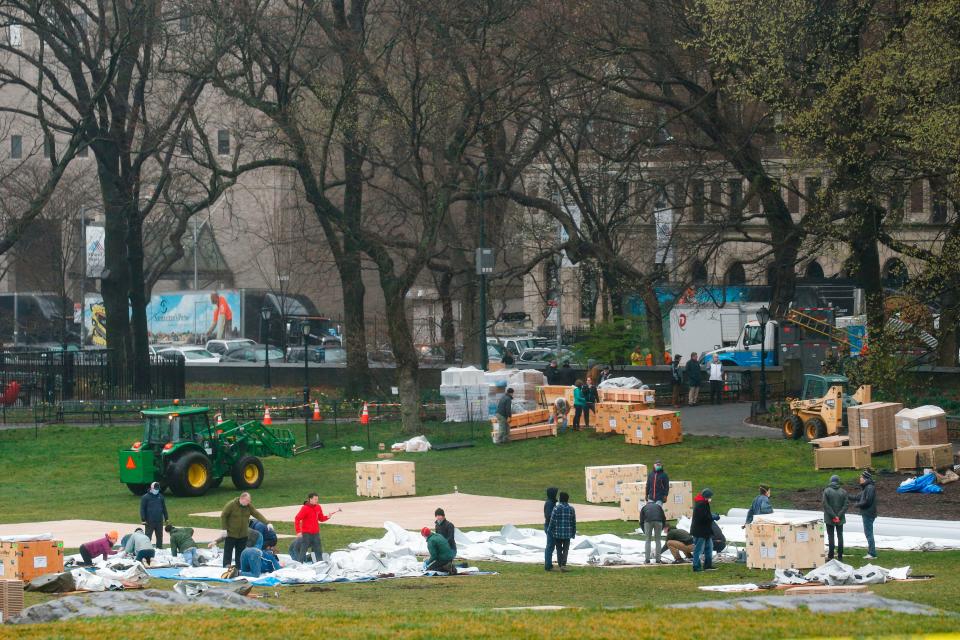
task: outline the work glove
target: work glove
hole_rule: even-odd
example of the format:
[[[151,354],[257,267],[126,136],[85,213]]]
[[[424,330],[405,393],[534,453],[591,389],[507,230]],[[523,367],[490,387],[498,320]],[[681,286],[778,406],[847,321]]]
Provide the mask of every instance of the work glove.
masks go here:
[[[838,524],[840,521],[839,517],[834,517],[832,520],[833,523]]]

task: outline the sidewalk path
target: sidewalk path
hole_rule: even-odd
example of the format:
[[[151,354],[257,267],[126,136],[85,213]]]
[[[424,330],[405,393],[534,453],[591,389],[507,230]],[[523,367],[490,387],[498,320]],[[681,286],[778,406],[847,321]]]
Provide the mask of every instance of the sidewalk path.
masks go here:
[[[750,408],[750,403],[743,402],[717,405],[703,404],[692,407],[684,407],[680,409],[683,432],[690,435],[704,435],[747,438],[781,439],[782,435],[779,430],[769,428],[749,426],[744,423],[744,419],[749,416]]]

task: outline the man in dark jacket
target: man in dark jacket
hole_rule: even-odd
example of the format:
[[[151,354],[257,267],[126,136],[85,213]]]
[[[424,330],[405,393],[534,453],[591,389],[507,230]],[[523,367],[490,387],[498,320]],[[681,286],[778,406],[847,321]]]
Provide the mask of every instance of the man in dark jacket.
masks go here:
[[[867,540],[868,546],[868,554],[864,556],[864,560],[872,560],[877,558],[877,553],[875,545],[873,530],[874,522],[877,516],[876,497],[876,491],[872,476],[869,471],[864,470],[859,479],[861,490],[855,506],[859,509],[862,520],[864,534]]]
[[[567,560],[571,539],[576,538],[576,517],[574,508],[569,505],[569,495],[565,492],[559,492],[559,501],[553,511],[546,531],[555,538],[557,554],[557,562],[562,572],[566,570]]]
[[[170,535],[170,552],[174,557],[182,553],[184,562],[193,567],[199,566],[199,561],[197,545],[193,538],[194,530],[188,527],[175,527],[171,525],[166,525],[165,529]]]
[[[763,515],[773,513],[773,508],[770,499],[770,488],[766,485],[760,485],[758,495],[754,500],[747,514],[745,524],[750,524],[756,515]]]
[[[575,382],[577,378],[576,373],[571,367],[569,361],[564,361],[559,372],[560,378],[557,383],[568,386],[572,386]]]
[[[156,548],[161,549],[163,544],[163,527],[169,519],[164,497],[161,492],[159,483],[153,481],[148,491],[142,496],[140,506],[140,517],[147,537],[156,536]]]
[[[684,371],[688,388],[688,405],[692,406],[697,404],[700,386],[702,382],[702,377],[703,373],[700,367],[697,354],[694,352],[685,366]]]
[[[443,536],[447,540],[452,552],[456,557],[457,549],[455,538],[455,525],[446,519],[444,510],[438,507],[435,511],[435,532]]]
[[[253,529],[260,533],[262,537],[262,545],[264,548],[269,547],[276,547],[278,541],[278,537],[275,531],[266,524],[258,521],[258,520],[251,518],[248,524],[249,528]]]
[[[662,562],[661,557],[662,550],[661,541],[662,529],[666,522],[666,517],[663,509],[660,503],[652,501],[648,501],[643,507],[640,512],[639,517],[640,528],[643,532],[645,536],[645,563],[650,563],[650,553],[651,541],[655,535],[656,541],[656,551],[655,560],[658,565]]]
[[[498,444],[503,444],[509,442],[509,419],[512,415],[512,403],[514,391],[512,388],[507,388],[506,391],[499,401],[496,410],[496,414],[498,425]]]
[[[828,535],[828,560],[833,559],[835,551],[835,532],[836,534],[836,558],[842,562],[843,557],[843,527],[845,523],[845,515],[849,506],[849,495],[840,485],[840,479],[838,475],[832,475],[829,486],[824,489],[822,500],[825,527]]]
[[[224,540],[223,567],[229,567],[233,558],[235,568],[239,568],[240,564],[242,551],[246,548],[249,528],[249,522],[252,517],[272,527],[269,522],[251,503],[251,495],[247,492],[242,492],[239,497],[228,502],[224,507],[221,513],[221,526],[223,530],[222,540]],[[258,538],[262,539],[259,532],[255,532]]]
[[[556,385],[560,383],[560,371],[558,368],[556,360],[550,362],[544,372],[548,385]]]
[[[692,557],[695,541],[688,531],[667,525],[663,528],[666,532],[666,546],[673,556],[675,563],[684,562]]]
[[[550,519],[557,502],[558,487],[551,487],[546,489],[547,498],[544,504],[544,529],[546,533],[545,562],[544,567],[546,571],[552,571],[552,561],[554,550],[556,546],[555,540],[549,530]]]
[[[658,459],[654,465],[654,470],[648,473],[645,492],[645,499],[649,501],[653,501],[662,505],[666,500],[669,493],[669,478],[667,474],[663,469],[662,462]]]
[[[713,521],[711,529],[712,533],[713,553],[721,553],[725,547],[727,542],[725,536],[717,522]]]
[[[714,568],[712,563],[713,543],[713,524],[720,516],[712,514],[710,507],[713,494],[712,489],[706,488],[695,497],[690,532],[694,539],[693,571],[710,570]],[[703,563],[701,569],[701,556],[703,556]]]
[[[681,364],[682,356],[679,354],[674,354],[671,364],[671,378],[672,404],[674,408],[680,408],[680,398],[682,387],[682,371]]]

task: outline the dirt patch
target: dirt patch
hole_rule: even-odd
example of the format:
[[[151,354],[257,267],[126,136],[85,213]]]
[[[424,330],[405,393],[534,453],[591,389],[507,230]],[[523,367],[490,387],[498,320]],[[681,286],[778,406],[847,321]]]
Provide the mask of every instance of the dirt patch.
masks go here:
[[[943,494],[921,494],[915,493],[897,494],[896,490],[902,481],[910,477],[905,474],[881,473],[874,476],[877,492],[878,516],[940,520],[960,520],[960,483],[953,483],[943,486]],[[790,503],[795,509],[822,510],[821,489],[801,490],[791,492],[781,492],[777,495],[785,503]],[[844,484],[843,488],[850,494],[852,500],[859,491],[858,486]],[[852,507],[849,512],[854,515],[859,512]]]

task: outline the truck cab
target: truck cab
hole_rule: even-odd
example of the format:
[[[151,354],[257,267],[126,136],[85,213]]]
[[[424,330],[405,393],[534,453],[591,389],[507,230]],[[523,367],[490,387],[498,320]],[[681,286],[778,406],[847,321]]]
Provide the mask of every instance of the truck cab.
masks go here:
[[[770,366],[777,364],[778,358],[778,323],[772,320],[768,321],[765,333],[761,328],[760,324],[756,319],[745,322],[735,345],[703,353],[700,361],[709,362],[715,354],[724,366],[759,367],[761,362],[761,353],[764,352],[765,365]],[[761,350],[761,342],[765,343]]]

